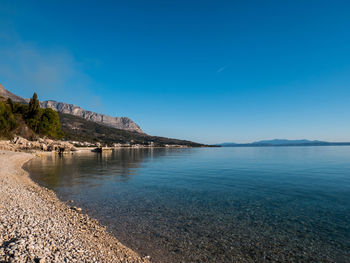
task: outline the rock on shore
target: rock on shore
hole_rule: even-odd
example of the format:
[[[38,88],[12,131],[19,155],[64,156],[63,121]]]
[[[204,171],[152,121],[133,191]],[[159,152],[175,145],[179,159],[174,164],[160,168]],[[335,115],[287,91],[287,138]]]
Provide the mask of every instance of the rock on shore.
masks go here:
[[[48,139],[39,138],[39,139],[34,141],[30,141],[24,138],[16,136],[13,140],[4,141],[0,141],[0,150],[16,151],[21,150],[32,150],[53,151],[62,153],[73,152],[71,151],[76,151],[76,148],[71,144],[69,142],[59,141]]]
[[[0,251],[0,262],[108,262],[149,262],[148,258],[142,258],[134,252],[120,243],[101,226],[96,221],[81,213],[81,209],[72,208],[59,201],[52,191],[40,187],[31,181],[26,172],[21,169],[22,164],[32,158],[33,154],[18,152],[0,151]]]

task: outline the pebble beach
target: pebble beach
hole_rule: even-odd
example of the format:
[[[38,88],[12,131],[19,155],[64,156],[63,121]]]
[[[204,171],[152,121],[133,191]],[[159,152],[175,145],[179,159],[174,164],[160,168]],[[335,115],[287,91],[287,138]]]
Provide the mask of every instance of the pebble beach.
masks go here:
[[[77,207],[61,202],[53,192],[34,183],[22,168],[23,164],[36,156],[38,154],[21,152],[0,151],[0,262],[121,262],[150,262],[149,257],[141,257],[136,253],[122,244],[113,236],[107,232],[105,227],[100,225],[96,220],[90,218]]]

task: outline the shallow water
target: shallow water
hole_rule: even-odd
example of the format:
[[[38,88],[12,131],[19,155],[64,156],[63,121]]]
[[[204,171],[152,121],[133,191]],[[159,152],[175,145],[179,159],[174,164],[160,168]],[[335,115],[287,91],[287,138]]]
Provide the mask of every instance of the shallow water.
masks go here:
[[[225,148],[173,149],[124,149],[104,154],[91,153],[60,157],[56,155],[35,159],[26,165],[34,180],[40,184],[55,191],[60,198],[65,201],[72,200],[92,216],[98,219],[125,244],[143,255],[150,255],[155,262],[350,262],[350,147],[267,147]]]

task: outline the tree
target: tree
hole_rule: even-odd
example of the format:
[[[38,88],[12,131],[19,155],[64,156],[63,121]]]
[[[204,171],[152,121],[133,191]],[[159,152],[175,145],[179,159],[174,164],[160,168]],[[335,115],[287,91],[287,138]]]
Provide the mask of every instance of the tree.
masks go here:
[[[40,121],[40,120],[42,113],[42,109],[40,108],[40,104],[36,93],[34,93],[32,98],[31,98],[29,103],[27,112],[25,118],[25,120],[28,125],[34,132],[38,132],[38,128]]]
[[[3,137],[7,138],[11,138],[12,136],[11,132],[15,129],[17,128],[18,124],[12,112],[11,107],[10,105],[5,102],[1,101],[0,102],[0,136]]]
[[[23,120],[29,127],[33,132],[41,136],[47,136],[54,139],[60,139],[63,137],[63,133],[61,129],[61,125],[58,113],[50,108],[42,109],[38,100],[37,94],[35,92],[30,100],[29,104],[22,104],[17,102],[13,102],[9,97],[6,101],[5,98],[0,99],[0,137],[10,138],[14,136],[13,135],[19,125],[20,124],[24,125]]]
[[[29,107],[29,112],[30,112],[34,114],[39,111],[40,107],[40,103],[39,103],[37,94],[34,91],[34,93],[31,99],[30,98]]]
[[[52,138],[59,139],[63,137],[63,133],[61,129],[61,126],[59,116],[57,112],[49,108],[47,108],[43,110],[39,123],[37,132],[41,135],[45,135],[50,137]]]
[[[10,108],[12,113],[13,113],[14,109],[14,104],[11,98],[8,98],[7,100],[7,104],[8,104]]]

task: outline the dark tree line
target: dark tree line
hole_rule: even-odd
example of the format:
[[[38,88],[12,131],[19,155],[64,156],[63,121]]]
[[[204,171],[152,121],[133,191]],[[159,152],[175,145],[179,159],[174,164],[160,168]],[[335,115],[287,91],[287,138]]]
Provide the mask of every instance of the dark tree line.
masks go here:
[[[5,99],[0,100],[0,137],[7,138],[12,138],[16,131],[23,122],[36,134],[40,136],[46,136],[55,139],[59,139],[63,137],[63,133],[61,127],[59,116],[56,111],[48,108],[46,109],[42,109],[38,100],[37,94],[35,92],[30,100],[29,104],[25,104],[13,102],[9,97],[6,101]]]

